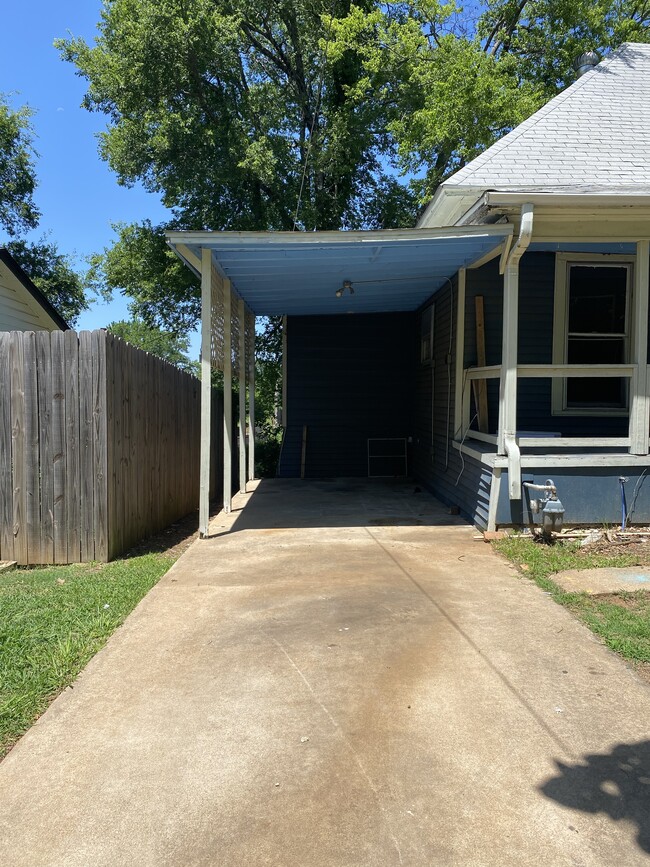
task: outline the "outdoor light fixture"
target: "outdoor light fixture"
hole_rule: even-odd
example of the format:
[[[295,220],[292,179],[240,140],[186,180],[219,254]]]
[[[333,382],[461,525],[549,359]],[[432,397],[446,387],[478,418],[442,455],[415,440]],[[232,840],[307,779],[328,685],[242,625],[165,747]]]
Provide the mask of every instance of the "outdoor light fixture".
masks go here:
[[[345,290],[349,290],[350,295],[354,295],[354,289],[351,280],[344,280],[341,287],[336,290],[335,294],[338,299],[343,296]]]

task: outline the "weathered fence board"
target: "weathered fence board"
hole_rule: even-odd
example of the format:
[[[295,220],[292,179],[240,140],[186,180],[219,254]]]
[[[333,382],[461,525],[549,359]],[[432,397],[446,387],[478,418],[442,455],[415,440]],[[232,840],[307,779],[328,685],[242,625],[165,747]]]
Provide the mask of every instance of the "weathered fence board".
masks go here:
[[[25,450],[26,525],[28,562],[35,564],[42,562],[41,488],[39,482],[39,447],[40,425],[38,414],[38,397],[36,336],[34,332],[23,334],[23,347],[25,398],[24,404]]]
[[[107,384],[106,357],[106,331],[95,331],[91,333],[92,370],[93,445],[93,515],[95,559],[103,562],[108,559],[108,497],[107,474],[107,409],[106,388]]]
[[[94,471],[93,448],[92,391],[92,332],[82,331],[79,335],[79,376],[80,398],[80,477],[81,483],[80,494],[81,516],[81,562],[87,562],[94,559],[93,521],[94,515],[93,479]]]
[[[53,522],[54,500],[52,442],[52,401],[51,341],[49,332],[41,331],[35,333],[36,341],[36,355],[38,371],[38,409],[41,487],[41,544],[40,561],[44,563],[54,563],[54,533]]]
[[[66,471],[65,430],[66,426],[65,377],[65,363],[64,332],[52,332],[51,337],[52,391],[52,449],[53,471],[53,508],[54,562],[61,564],[68,562],[67,541],[65,481]]]
[[[140,540],[198,508],[200,404],[199,380],[103,331],[74,333],[0,332],[0,559],[16,559],[20,564],[101,561],[114,558]],[[215,439],[213,446],[211,492],[222,491],[221,446],[218,435],[223,407],[222,396],[215,392],[213,403]]]
[[[13,560],[13,535],[12,531],[13,517],[12,445],[11,430],[11,401],[10,332],[0,332],[0,552],[4,552],[0,559]]]
[[[80,528],[81,524],[81,502],[80,498],[81,484],[80,472],[79,375],[79,343],[77,333],[68,330],[64,335],[65,393],[65,487],[67,555],[69,562],[78,562],[81,558]]]
[[[24,381],[24,357],[22,333],[17,337],[10,341],[11,408],[12,479],[13,493],[12,516],[13,554],[11,558],[21,563],[27,563],[26,502],[25,455],[25,404]],[[3,556],[0,559],[10,559]]]

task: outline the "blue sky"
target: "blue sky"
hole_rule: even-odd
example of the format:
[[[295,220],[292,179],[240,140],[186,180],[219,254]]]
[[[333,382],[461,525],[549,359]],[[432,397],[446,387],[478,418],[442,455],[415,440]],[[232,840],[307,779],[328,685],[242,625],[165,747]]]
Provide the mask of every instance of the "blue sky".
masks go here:
[[[121,188],[105,163],[98,157],[96,134],[105,127],[105,116],[88,112],[79,106],[85,92],[85,81],[77,77],[73,66],[62,61],[53,45],[53,39],[71,34],[93,41],[101,3],[94,0],[32,0],[17,4],[7,4],[3,12],[3,46],[0,55],[0,91],[6,94],[14,107],[27,104],[34,110],[33,125],[36,135],[38,187],[34,198],[43,216],[38,229],[27,237],[34,240],[49,231],[62,252],[73,255],[80,267],[84,267],[85,257],[109,245],[113,239],[112,223],[140,221],[147,218],[156,223],[165,219],[167,213],[157,197],[139,188]],[[78,328],[99,328],[117,319],[129,318],[125,299],[117,296],[110,305],[94,300],[91,310],[80,317]],[[198,339],[192,339],[192,356],[198,357]]]

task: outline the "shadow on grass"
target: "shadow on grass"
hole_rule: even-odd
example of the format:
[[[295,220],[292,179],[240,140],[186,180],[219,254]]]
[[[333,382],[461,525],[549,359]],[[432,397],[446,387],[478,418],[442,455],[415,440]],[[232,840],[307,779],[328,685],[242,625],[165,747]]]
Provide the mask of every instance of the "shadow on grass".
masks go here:
[[[558,774],[540,787],[545,796],[565,806],[590,814],[604,813],[615,821],[630,821],[636,825],[638,846],[646,852],[650,852],[650,741],[628,744],[619,744],[609,753],[587,755],[581,763],[573,765],[556,762]]]

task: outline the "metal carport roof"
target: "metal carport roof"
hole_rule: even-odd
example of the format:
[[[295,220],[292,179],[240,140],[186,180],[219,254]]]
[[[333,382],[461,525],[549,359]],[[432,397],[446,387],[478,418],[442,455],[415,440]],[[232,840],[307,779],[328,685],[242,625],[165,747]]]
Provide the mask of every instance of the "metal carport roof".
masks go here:
[[[485,226],[377,231],[299,232],[167,232],[168,243],[195,272],[200,273],[202,249],[210,248],[215,265],[256,315],[312,315],[406,311],[415,310],[460,269],[475,263],[496,250],[513,231],[512,224]],[[347,291],[340,298],[335,295],[344,281],[352,281],[354,294]]]

